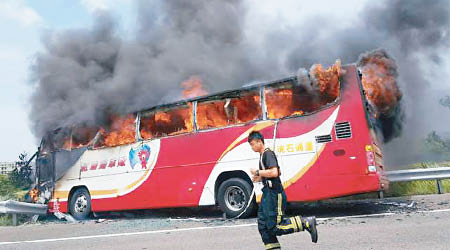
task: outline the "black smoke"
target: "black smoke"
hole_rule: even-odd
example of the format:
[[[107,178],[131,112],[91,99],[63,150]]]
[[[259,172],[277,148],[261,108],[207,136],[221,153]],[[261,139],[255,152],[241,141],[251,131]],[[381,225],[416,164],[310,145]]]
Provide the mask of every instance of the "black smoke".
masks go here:
[[[263,40],[256,43],[248,24],[248,9],[255,7],[244,1],[234,0],[222,1],[212,0],[186,1],[177,0],[173,1],[136,1],[137,17],[137,30],[135,38],[120,37],[114,17],[107,13],[100,13],[91,28],[46,33],[42,39],[45,49],[37,55],[31,70],[35,90],[31,98],[30,118],[35,136],[40,137],[48,130],[75,123],[96,123],[103,119],[104,111],[129,112],[181,98],[180,83],[192,76],[199,76],[211,91],[233,88],[257,80],[270,80],[295,74],[299,67],[309,68],[314,63],[330,64],[340,58],[344,64],[356,62],[360,54],[378,48],[384,48],[395,58],[398,65],[400,87],[404,94],[403,101],[406,108],[403,134],[395,133],[397,139],[386,145],[387,151],[396,153],[387,156],[389,161],[397,164],[409,161],[416,152],[416,141],[405,135],[425,133],[432,129],[427,121],[436,117],[425,117],[416,115],[426,113],[426,106],[431,100],[423,95],[430,86],[440,83],[431,82],[423,72],[423,65],[435,65],[438,69],[449,48],[449,2],[444,0],[427,1],[399,0],[369,3],[359,15],[358,21],[349,25],[341,25],[318,13],[298,25],[281,28],[281,24],[277,23],[264,27]]]

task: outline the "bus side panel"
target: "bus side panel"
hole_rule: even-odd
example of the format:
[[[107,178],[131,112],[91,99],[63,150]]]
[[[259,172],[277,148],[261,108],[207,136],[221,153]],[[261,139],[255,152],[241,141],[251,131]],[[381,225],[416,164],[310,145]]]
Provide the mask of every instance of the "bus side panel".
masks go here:
[[[253,124],[243,133],[232,142],[217,160],[217,163],[214,167],[205,184],[204,189],[200,198],[198,205],[212,205],[216,204],[216,199],[218,188],[221,183],[217,180],[222,173],[227,173],[229,178],[237,177],[245,179],[250,182],[251,180],[250,168],[257,168],[259,163],[259,154],[253,151],[247,141],[248,136],[251,131],[260,131],[263,135],[265,139],[265,145],[268,147],[273,147],[273,136],[275,125],[274,127],[275,121],[268,120],[270,121],[258,121]],[[241,176],[242,172],[247,173],[247,178]]]
[[[150,176],[144,183],[131,193],[115,198],[98,199],[93,202],[93,211],[104,211],[130,209],[193,206],[198,206],[206,182],[218,160],[239,137],[253,127],[253,123],[248,125],[200,132],[187,135],[183,135],[166,138],[161,139],[161,146],[158,158],[154,169]],[[232,147],[235,147],[247,141],[246,138],[242,139]]]
[[[217,167],[217,163],[229,152],[247,143],[248,134],[255,129],[263,129],[266,136],[273,136],[273,122],[265,122],[248,123],[247,125],[198,132],[190,137],[179,137],[169,138],[164,141],[162,145],[161,155],[157,164],[153,178],[154,182],[149,181],[149,190],[155,189],[159,190],[156,195],[157,199],[149,201],[149,205],[153,207],[186,206],[198,206],[202,195],[205,192],[213,194],[215,182],[208,182],[214,174],[219,174],[225,171],[230,170],[242,165],[241,163],[255,157],[254,155],[238,154],[225,164],[224,167]],[[238,169],[246,171],[243,167]],[[213,206],[214,202],[207,204]],[[178,154],[181,157],[173,157]],[[258,166],[248,166],[249,168]]]

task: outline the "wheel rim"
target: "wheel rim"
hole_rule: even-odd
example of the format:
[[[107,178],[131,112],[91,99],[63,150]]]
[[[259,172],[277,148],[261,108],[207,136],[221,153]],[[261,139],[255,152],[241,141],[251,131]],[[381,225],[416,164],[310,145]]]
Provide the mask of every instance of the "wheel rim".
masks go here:
[[[78,196],[75,202],[75,206],[74,209],[76,213],[84,213],[87,209],[88,202],[87,198],[84,194],[80,194],[82,195]]]
[[[243,189],[241,187],[237,186],[231,186],[226,189],[225,194],[225,203],[228,209],[232,210],[233,211],[238,211],[242,209],[245,205],[246,196]]]

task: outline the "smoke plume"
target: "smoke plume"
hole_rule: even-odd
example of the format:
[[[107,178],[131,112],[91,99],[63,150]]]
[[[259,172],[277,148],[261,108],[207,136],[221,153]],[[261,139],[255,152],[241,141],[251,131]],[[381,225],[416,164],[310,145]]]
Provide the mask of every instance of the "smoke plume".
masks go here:
[[[94,124],[102,121],[105,111],[122,113],[134,111],[181,98],[180,83],[192,77],[200,77],[209,91],[214,91],[233,88],[252,81],[270,80],[295,74],[300,67],[309,68],[313,63],[331,64],[339,58],[343,64],[357,62],[359,54],[379,48],[384,48],[397,60],[399,76],[399,84],[404,94],[403,99],[406,109],[403,133],[399,132],[402,124],[396,119],[387,129],[391,134],[392,142],[384,145],[392,154],[387,154],[388,162],[395,165],[411,161],[417,152],[415,139],[433,128],[426,122],[438,117],[427,117],[427,104],[436,101],[424,96],[431,85],[441,83],[431,82],[423,72],[424,65],[441,65],[445,50],[449,50],[449,2],[444,0],[428,1],[397,0],[369,3],[359,15],[359,21],[350,25],[337,25],[318,14],[297,27],[286,27],[281,30],[279,22],[265,28],[262,41],[256,42],[247,23],[249,3],[237,0],[220,1],[216,0],[175,1],[136,1],[138,25],[135,38],[125,39],[119,35],[115,19],[108,13],[99,14],[92,28],[47,33],[43,37],[44,50],[38,54],[31,69],[35,90],[31,98],[30,118],[35,135],[40,138],[46,131],[76,123]]]

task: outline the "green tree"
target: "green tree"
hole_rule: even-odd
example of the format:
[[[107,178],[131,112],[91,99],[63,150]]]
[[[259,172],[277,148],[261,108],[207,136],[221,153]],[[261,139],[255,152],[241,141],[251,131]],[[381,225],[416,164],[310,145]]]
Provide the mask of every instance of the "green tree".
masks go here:
[[[450,153],[450,141],[442,139],[435,131],[430,132],[425,140],[425,145],[427,150],[434,153],[441,153],[439,154],[446,153]]]
[[[10,182],[13,184],[17,187],[23,189],[28,189],[32,183],[32,182],[30,178],[32,171],[31,166],[27,165],[27,153],[24,152],[19,155],[19,161],[16,162],[16,166],[15,168],[9,175]]]
[[[446,96],[443,98],[441,98],[439,102],[442,106],[450,108],[450,96]]]

